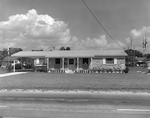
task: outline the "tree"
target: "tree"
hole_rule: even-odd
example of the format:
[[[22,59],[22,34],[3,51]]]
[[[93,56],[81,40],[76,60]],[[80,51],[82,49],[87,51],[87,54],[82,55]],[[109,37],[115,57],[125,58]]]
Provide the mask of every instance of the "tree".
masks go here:
[[[13,47],[9,48],[9,52],[8,54],[8,49],[4,48],[1,52],[0,57],[0,66],[2,62],[5,57],[10,56],[13,54],[14,54],[20,51],[24,51],[20,48],[11,48]]]
[[[128,49],[124,51],[126,52],[128,56],[126,58],[126,64],[130,66],[135,66],[136,62],[136,57],[143,57],[143,56],[142,52],[141,52],[137,50]]]
[[[150,59],[150,54],[148,53],[149,54],[144,54],[144,58],[145,56],[149,61]]]
[[[30,51],[43,51],[43,49],[36,49],[38,50],[33,49]]]
[[[59,50],[65,50],[65,47],[62,46]]]
[[[129,56],[142,57],[143,57],[143,56],[142,52],[141,52],[137,50],[127,49],[129,50],[125,50],[125,51],[128,55]]]
[[[1,50],[1,56],[0,54],[1,58],[5,59],[4,58],[7,56],[11,56],[11,55],[21,51],[24,51],[20,48],[9,48],[9,52],[8,54],[8,49],[4,48],[2,52]]]
[[[21,51],[24,51],[20,48],[9,48],[9,54],[11,55]]]
[[[66,47],[66,50],[71,50],[71,48],[70,47]]]

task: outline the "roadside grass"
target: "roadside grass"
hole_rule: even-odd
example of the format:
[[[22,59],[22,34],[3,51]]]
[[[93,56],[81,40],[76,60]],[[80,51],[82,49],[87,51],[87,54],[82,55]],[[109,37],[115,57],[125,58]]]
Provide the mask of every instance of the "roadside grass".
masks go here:
[[[119,74],[110,74],[112,73],[104,74],[106,73],[100,74],[54,74],[34,72],[30,72],[25,74],[16,75],[7,77],[1,77],[0,80],[0,89],[10,89],[8,90],[15,89],[25,89],[23,90],[32,89],[52,90],[101,90],[108,91],[112,90],[127,91],[146,91],[150,92],[150,76],[145,74],[139,73],[133,71],[126,74],[125,73]]]

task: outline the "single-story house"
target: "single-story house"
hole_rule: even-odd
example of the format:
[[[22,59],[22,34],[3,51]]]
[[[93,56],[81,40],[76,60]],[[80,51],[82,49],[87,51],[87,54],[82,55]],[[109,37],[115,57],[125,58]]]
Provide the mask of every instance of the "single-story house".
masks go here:
[[[66,69],[74,71],[85,70],[93,69],[112,68],[117,68],[124,69],[125,67],[125,57],[128,55],[123,51],[125,50],[68,50],[70,51],[63,50],[59,50],[57,51],[23,51],[13,54],[12,57],[21,58],[29,58],[33,59],[35,69],[36,68],[40,68],[42,67],[47,69],[48,71],[53,70],[62,70],[64,71]]]

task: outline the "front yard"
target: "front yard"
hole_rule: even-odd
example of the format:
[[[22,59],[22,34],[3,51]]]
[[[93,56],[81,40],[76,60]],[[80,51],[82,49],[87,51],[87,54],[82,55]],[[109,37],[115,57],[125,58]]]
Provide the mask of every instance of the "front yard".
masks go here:
[[[6,77],[4,77],[0,78],[0,89],[36,89],[51,90],[55,89],[60,90],[108,90],[106,91],[113,90],[132,91],[146,91],[150,92],[150,75],[148,75],[140,73],[131,72],[127,74],[124,73],[120,74],[114,74],[110,73],[106,74],[105,73],[97,74],[54,74],[35,72],[28,72],[30,73],[17,75]]]

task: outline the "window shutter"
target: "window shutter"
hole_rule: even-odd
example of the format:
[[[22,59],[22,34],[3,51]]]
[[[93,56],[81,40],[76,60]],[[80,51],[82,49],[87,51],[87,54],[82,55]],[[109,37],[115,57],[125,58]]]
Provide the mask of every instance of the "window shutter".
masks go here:
[[[103,58],[103,64],[106,64],[106,60],[107,59]]]
[[[117,64],[117,59],[115,57],[114,61],[114,64]]]

